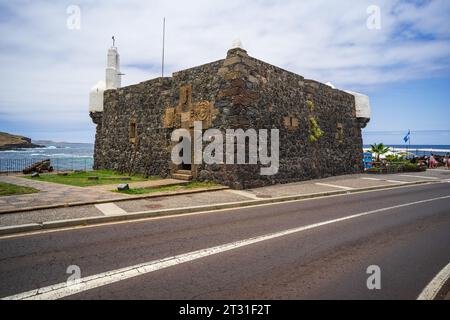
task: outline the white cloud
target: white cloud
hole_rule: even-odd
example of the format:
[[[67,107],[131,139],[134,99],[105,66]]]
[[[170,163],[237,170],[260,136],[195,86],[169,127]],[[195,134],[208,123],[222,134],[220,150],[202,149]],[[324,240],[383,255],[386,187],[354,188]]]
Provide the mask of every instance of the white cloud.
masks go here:
[[[450,11],[449,1],[426,1],[419,7],[410,1],[402,2],[394,0],[366,1],[357,0],[339,1],[312,0],[308,1],[229,0],[155,1],[105,1],[26,1],[0,1],[0,69],[0,113],[10,121],[37,119],[46,125],[45,131],[53,123],[65,121],[93,132],[93,125],[86,123],[89,89],[104,76],[106,53],[112,34],[116,37],[122,61],[125,86],[159,76],[161,53],[161,25],[163,16],[167,16],[167,73],[224,58],[232,40],[237,37],[241,38],[250,55],[308,77],[325,82],[330,81],[339,87],[360,88],[448,73],[450,62],[450,32],[447,21]],[[67,7],[73,4],[81,6],[81,30],[70,30],[66,28]],[[370,30],[366,28],[367,7],[373,4],[381,7],[381,30]]]

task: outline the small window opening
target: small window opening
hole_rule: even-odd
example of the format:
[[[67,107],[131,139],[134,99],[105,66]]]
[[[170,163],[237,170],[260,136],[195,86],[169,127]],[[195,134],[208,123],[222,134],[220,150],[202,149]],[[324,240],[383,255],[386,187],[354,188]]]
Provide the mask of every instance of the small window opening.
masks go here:
[[[137,126],[135,121],[131,121],[129,127],[129,136],[130,142],[134,144],[136,143],[137,131]]]

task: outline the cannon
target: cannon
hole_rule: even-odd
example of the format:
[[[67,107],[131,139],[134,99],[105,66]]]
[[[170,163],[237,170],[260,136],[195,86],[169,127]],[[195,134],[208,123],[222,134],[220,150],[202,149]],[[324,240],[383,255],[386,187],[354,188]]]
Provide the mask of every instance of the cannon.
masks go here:
[[[50,159],[45,159],[47,160],[44,160],[37,162],[22,170],[23,174],[37,173],[52,172],[53,170],[53,166],[52,168]]]

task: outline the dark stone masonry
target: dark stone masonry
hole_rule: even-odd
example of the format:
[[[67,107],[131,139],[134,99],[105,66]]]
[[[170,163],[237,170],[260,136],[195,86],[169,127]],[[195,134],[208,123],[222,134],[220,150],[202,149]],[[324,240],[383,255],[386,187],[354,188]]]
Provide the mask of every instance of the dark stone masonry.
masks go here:
[[[94,169],[110,169],[124,172],[167,177],[188,172],[194,180],[218,182],[236,189],[250,188],[280,183],[286,183],[338,175],[363,172],[361,127],[365,124],[356,115],[354,96],[321,83],[307,79],[251,57],[241,48],[229,50],[226,59],[174,73],[172,77],[159,78],[119,89],[104,91],[104,112],[90,113],[97,127]],[[263,177],[260,173],[260,165],[174,165],[171,160],[171,150],[175,143],[171,141],[171,133],[178,128],[193,130],[193,121],[202,121],[203,129],[216,128],[223,132],[227,129],[279,129],[280,141],[279,172],[275,175]]]

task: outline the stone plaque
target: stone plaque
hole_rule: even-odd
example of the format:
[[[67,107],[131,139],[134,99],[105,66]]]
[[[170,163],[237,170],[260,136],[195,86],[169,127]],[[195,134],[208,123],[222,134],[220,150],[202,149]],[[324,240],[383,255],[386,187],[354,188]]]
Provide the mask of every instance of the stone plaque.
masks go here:
[[[175,109],[170,107],[165,109],[163,124],[164,128],[173,128],[175,124]]]

